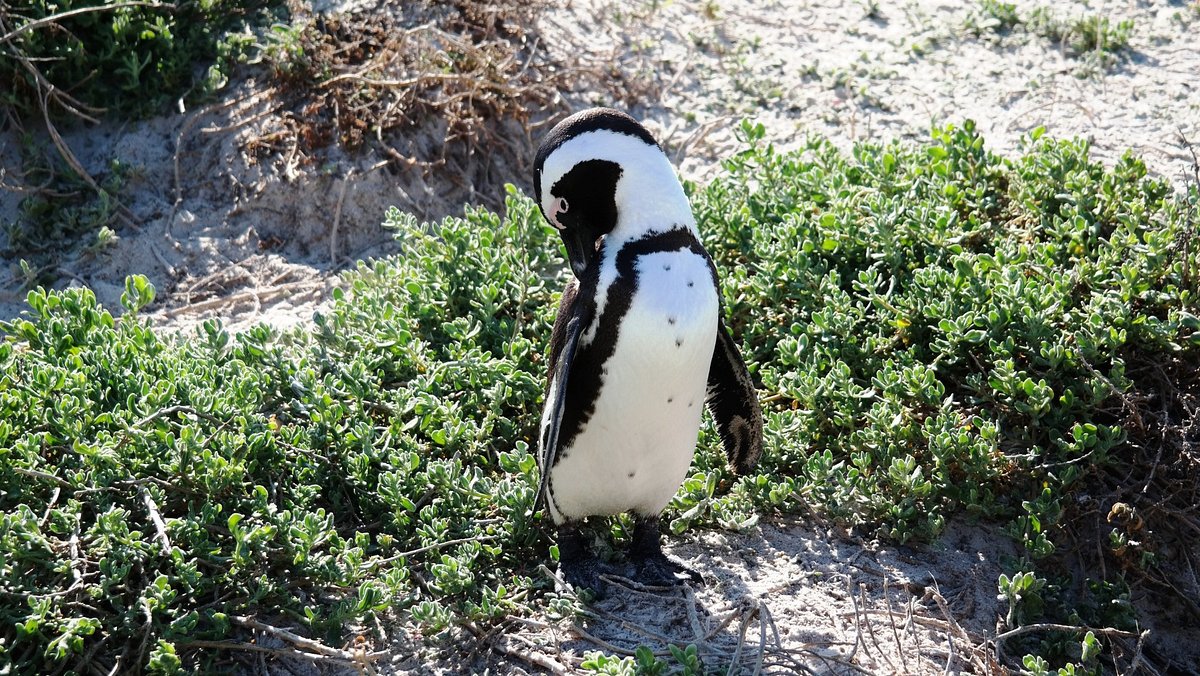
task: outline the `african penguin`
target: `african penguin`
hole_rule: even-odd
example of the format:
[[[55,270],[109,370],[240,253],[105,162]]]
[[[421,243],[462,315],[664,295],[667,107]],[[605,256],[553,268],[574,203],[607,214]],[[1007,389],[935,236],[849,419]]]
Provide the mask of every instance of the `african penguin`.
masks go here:
[[[671,163],[650,133],[632,117],[613,109],[595,108],[572,115],[555,126],[543,141],[535,158],[534,183],[538,207],[563,240],[574,276],[563,293],[551,339],[546,400],[540,428],[539,465],[542,473],[539,494],[558,530],[561,575],[570,585],[599,591],[602,566],[587,549],[577,526],[586,517],[631,512],[635,525],[630,555],[642,583],[677,583],[681,574],[698,581],[699,577],[662,553],[658,518],[687,475],[695,448],[704,404],[711,410],[732,468],[740,474],[752,470],[762,450],[762,418],[754,386],[734,340],[723,324],[716,268],[699,240],[690,205]]]

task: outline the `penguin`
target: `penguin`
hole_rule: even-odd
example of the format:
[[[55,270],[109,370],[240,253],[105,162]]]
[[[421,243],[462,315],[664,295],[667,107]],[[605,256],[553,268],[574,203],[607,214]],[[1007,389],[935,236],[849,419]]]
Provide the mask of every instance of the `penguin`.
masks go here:
[[[557,532],[560,578],[574,588],[587,588],[599,596],[605,567],[588,549],[579,527],[585,518],[630,513],[635,524],[629,554],[639,582],[658,585],[702,581],[699,576],[662,552],[659,516],[685,479],[693,458],[704,407],[710,409],[732,470],[741,476],[753,470],[762,452],[762,416],[755,387],[735,341],[723,322],[717,270],[699,238],[691,207],[672,164],[651,134],[630,115],[610,108],[592,108],[563,119],[544,138],[535,157],[534,186],[538,208],[564,244],[573,276],[562,294],[550,341],[545,401],[539,432],[540,483],[536,505],[545,505]]]

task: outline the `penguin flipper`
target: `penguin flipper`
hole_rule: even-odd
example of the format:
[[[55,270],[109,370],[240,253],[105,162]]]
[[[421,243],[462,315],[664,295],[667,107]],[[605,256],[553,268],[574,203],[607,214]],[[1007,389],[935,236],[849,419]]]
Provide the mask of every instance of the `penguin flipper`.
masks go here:
[[[584,322],[584,308],[586,303],[579,301],[579,283],[573,281],[564,291],[552,332],[550,350],[550,369],[544,406],[550,411],[542,437],[539,459],[541,474],[539,488],[534,504],[534,509],[549,499],[548,488],[550,471],[557,459],[559,451],[558,440],[566,402],[567,384]]]
[[[736,343],[721,318],[718,323],[717,337],[708,377],[706,403],[713,417],[731,467],[738,475],[746,475],[754,469],[762,452],[763,430],[763,419],[754,384]]]

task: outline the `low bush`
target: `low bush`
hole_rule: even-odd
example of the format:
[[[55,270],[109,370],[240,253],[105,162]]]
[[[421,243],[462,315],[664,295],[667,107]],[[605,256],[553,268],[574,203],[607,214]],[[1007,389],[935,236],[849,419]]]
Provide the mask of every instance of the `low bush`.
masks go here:
[[[531,450],[542,395],[545,347],[559,292],[568,275],[554,236],[530,200],[510,190],[504,217],[480,209],[427,226],[395,210],[387,217],[407,251],[391,259],[361,264],[310,328],[276,336],[265,326],[234,336],[209,321],[193,337],[163,338],[135,313],[154,293],[142,278],[129,279],[120,319],[97,306],[91,291],[30,292],[27,315],[0,328],[0,663],[33,673],[93,663],[159,670],[214,668],[227,656],[217,649],[250,615],[300,626],[335,644],[382,616],[430,636],[454,626],[480,627],[553,601],[538,565],[551,562],[542,514],[530,515],[537,477]],[[722,272],[727,313],[763,390],[768,444],[760,474],[732,481],[711,428],[704,428],[695,469],[667,511],[671,529],[751,527],[762,514],[815,510],[852,527],[877,530],[899,542],[935,538],[950,517],[972,515],[1004,522],[1025,553],[998,586],[1012,598],[1011,623],[1060,618],[1101,626],[1120,626],[1135,616],[1113,612],[1131,577],[1161,574],[1169,558],[1145,533],[1173,533],[1197,508],[1167,497],[1163,482],[1196,486],[1191,431],[1177,425],[1186,396],[1149,395],[1147,364],[1160,366],[1178,393],[1196,393],[1200,322],[1196,317],[1195,189],[1179,196],[1130,156],[1109,170],[1090,160],[1086,144],[1031,137],[1020,158],[999,159],[969,125],[938,130],[928,145],[860,145],[847,155],[816,139],[794,153],[777,151],[752,124],[741,129],[747,145],[707,187],[688,185],[707,245]],[[1054,582],[1066,567],[1063,530],[1117,503],[1139,518],[1102,525],[1110,540],[1078,542],[1081,554],[1119,561],[1081,598]],[[1067,650],[1029,644],[1046,661],[1067,662]]]
[[[846,523],[876,528],[898,541],[935,536],[955,513],[1002,519],[1025,553],[1010,565],[1026,582],[1013,622],[1060,621],[1133,630],[1138,620],[1129,600],[1130,584],[1143,586],[1145,607],[1185,607],[1200,619],[1187,562],[1194,556],[1194,533],[1200,477],[1195,420],[1200,407],[1200,281],[1195,237],[1200,193],[1194,183],[1181,195],[1128,154],[1109,169],[1090,159],[1086,142],[1048,140],[1035,130],[1017,159],[995,157],[970,123],[935,131],[929,146],[858,144],[848,156],[819,139],[797,152],[781,153],[764,141],[762,127],[743,127],[751,147],[725,163],[725,173],[705,188],[693,187],[694,203],[725,281],[725,303],[770,402],[764,472],[741,482],[726,496],[713,495],[713,468],[694,476],[675,500],[677,532],[696,522],[733,527],[771,509],[790,511],[806,503]],[[1071,654],[1071,647],[1048,642],[1037,648],[1059,663]],[[1087,584],[1062,584],[1069,572]]]
[[[937,131],[929,147],[859,145],[848,158],[824,141],[814,141],[802,152],[784,154],[762,144],[760,127],[745,130],[755,146],[727,163],[727,174],[696,192],[695,207],[726,277],[726,302],[770,400],[783,407],[769,417],[778,445],[767,461],[784,482],[758,485],[781,506],[803,495],[844,518],[881,523],[899,541],[938,533],[947,516],[962,509],[981,514],[1020,514],[1025,500],[1046,499],[1041,516],[1052,514],[1058,488],[1070,487],[1089,466],[1105,464],[1126,437],[1111,404],[1130,388],[1124,356],[1133,351],[1174,354],[1197,349],[1193,318],[1195,253],[1179,246],[1189,227],[1168,183],[1147,178],[1143,163],[1127,155],[1112,171],[1088,160],[1086,144],[1030,137],[1031,152],[1012,162],[990,154],[971,124]]]
[[[92,176],[60,135],[57,125],[82,121],[95,123],[105,116],[122,120],[149,117],[203,99],[224,85],[235,62],[246,58],[257,41],[250,28],[284,11],[281,0],[204,0],[172,3],[126,2],[115,0],[21,0],[0,4],[0,103],[8,113],[2,123],[21,144],[20,168],[7,168],[15,177],[17,190],[26,194],[14,221],[1,223],[0,254],[22,262],[25,289],[39,282],[54,283],[62,262],[102,248],[112,241],[117,227],[130,224],[129,213],[121,205],[123,180],[130,171],[139,171],[113,156],[105,168]]]
[[[39,119],[44,96],[60,97],[64,93],[85,112],[100,110],[123,116],[142,117],[158,113],[179,98],[200,96],[225,83],[230,59],[238,55],[238,38],[230,36],[245,29],[248,23],[261,21],[270,7],[282,8],[280,0],[205,0],[177,3],[132,3],[115,0],[17,0],[0,8],[0,33],[6,34],[0,66],[0,82],[12,83],[0,89],[0,98],[24,115]],[[50,112],[57,115],[69,112],[65,107],[50,106]]]
[[[388,215],[409,241],[408,255],[360,268],[348,282],[353,301],[340,300],[330,315],[317,317],[312,333],[275,338],[265,326],[233,337],[212,321],[187,340],[163,339],[133,313],[119,320],[97,305],[91,291],[30,292],[27,317],[4,324],[0,352],[0,659],[37,673],[96,660],[168,670],[182,658],[192,667],[209,668],[220,653],[189,651],[187,646],[225,636],[238,612],[297,619],[320,637],[333,637],[374,612],[399,612],[432,631],[470,618],[484,621],[511,612],[519,592],[535,586],[531,576],[546,547],[528,516],[537,478],[528,447],[542,390],[539,361],[553,311],[544,279],[561,267],[547,233],[535,224],[529,201],[513,196],[508,219],[477,211],[423,233],[408,216]],[[131,278],[123,301],[134,311],[154,297],[144,278]]]

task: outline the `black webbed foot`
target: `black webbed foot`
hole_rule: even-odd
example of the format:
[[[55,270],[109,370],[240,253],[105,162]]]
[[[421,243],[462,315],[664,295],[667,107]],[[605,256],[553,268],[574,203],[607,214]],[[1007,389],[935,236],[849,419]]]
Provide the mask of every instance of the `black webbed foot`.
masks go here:
[[[678,585],[688,581],[703,585],[702,575],[663,553],[659,531],[659,517],[637,517],[629,556],[637,569],[638,581],[643,584],[661,586]]]
[[[573,526],[563,526],[558,529],[559,566],[558,573],[560,580],[556,585],[556,590],[561,592],[566,591],[561,583],[565,582],[571,591],[579,595],[584,589],[589,590],[593,601],[603,598],[606,584],[600,576],[609,572],[608,566],[595,557],[593,553],[589,551],[579,530]]]
[[[556,584],[556,591],[562,592],[569,591],[581,596],[586,589],[592,600],[599,600],[605,597],[604,589],[607,584],[600,576],[611,571],[606,566],[592,555],[588,555],[584,558],[570,561],[560,561],[558,572],[561,582],[565,582],[567,586]]]
[[[639,581],[646,585],[657,586],[670,586],[679,585],[689,581],[698,584],[703,584],[703,578],[699,573],[685,566],[681,563],[667,556],[660,551],[656,555],[652,555],[635,559]]]

